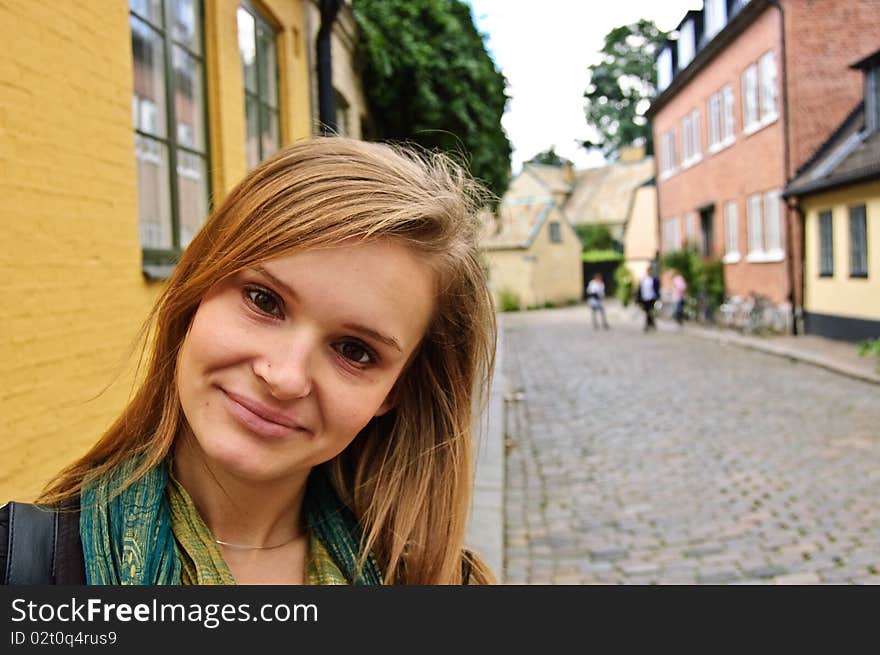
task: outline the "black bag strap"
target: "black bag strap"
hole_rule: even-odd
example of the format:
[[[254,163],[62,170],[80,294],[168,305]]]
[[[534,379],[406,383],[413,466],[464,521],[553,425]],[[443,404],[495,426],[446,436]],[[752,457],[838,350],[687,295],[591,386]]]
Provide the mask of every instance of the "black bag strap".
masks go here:
[[[10,502],[8,504],[9,516],[7,554],[5,578],[6,585],[22,585],[53,584],[55,577],[54,565],[58,531],[58,513],[29,503]]]

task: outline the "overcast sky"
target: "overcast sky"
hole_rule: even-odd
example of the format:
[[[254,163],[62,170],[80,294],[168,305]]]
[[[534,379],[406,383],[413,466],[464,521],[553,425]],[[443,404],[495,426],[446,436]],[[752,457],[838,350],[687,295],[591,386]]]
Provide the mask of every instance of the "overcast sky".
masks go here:
[[[512,159],[513,172],[518,172],[523,161],[553,145],[557,153],[573,161],[578,168],[602,165],[601,154],[588,152],[576,144],[590,135],[585,120],[583,95],[587,82],[587,66],[599,60],[605,36],[614,27],[634,22],[643,17],[651,19],[664,31],[675,28],[688,9],[702,7],[701,0],[529,0],[469,0],[478,29],[488,37],[486,41],[489,52],[508,80],[508,94],[511,98],[502,122],[514,149]]]

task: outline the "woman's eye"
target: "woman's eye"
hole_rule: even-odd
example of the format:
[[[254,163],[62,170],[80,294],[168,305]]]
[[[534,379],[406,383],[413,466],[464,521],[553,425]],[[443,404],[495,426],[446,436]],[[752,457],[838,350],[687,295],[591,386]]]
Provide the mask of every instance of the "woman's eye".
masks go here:
[[[336,346],[337,352],[344,357],[354,363],[361,365],[366,365],[374,362],[374,358],[371,352],[364,346],[356,342],[344,342]]]
[[[278,301],[273,294],[264,289],[256,288],[251,288],[246,291],[247,296],[253,305],[258,309],[263,312],[274,316],[281,317],[281,309]]]

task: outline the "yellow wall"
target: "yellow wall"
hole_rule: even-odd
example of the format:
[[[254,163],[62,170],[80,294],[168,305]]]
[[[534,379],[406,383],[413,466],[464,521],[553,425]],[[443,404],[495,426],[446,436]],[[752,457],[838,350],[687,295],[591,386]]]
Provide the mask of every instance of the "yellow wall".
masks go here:
[[[880,182],[872,182],[802,199],[801,203],[805,216],[805,310],[811,312],[880,321]],[[866,204],[868,278],[850,278],[849,229],[849,205]],[[833,277],[819,277],[819,211],[832,210],[834,265]]]
[[[134,381],[128,351],[161,286],[144,280],[138,236],[137,198],[132,119],[132,60],[128,3],[67,0],[62,3],[32,2],[0,3],[0,42],[5,46],[0,62],[0,270],[5,299],[0,308],[0,501],[32,499],[50,476],[92,444],[123,406]],[[234,0],[207,0],[205,10],[207,77],[214,198],[221,198],[244,174],[244,108]],[[284,142],[308,135],[308,84],[301,2],[272,0],[264,4],[284,26],[278,47],[286,54],[281,65]]]

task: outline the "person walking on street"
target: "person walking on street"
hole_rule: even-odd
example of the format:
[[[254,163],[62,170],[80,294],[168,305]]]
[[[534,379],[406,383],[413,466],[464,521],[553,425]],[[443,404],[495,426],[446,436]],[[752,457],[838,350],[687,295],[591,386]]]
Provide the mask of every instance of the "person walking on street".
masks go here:
[[[674,317],[679,326],[683,325],[684,315],[685,296],[687,288],[686,282],[680,272],[676,272],[672,282],[672,296],[675,304]]]
[[[609,328],[603,304],[605,293],[605,286],[600,273],[596,272],[588,284],[586,291],[589,305],[591,309],[593,329],[598,329],[599,325],[597,316],[601,315],[602,326],[605,330]]]
[[[641,279],[639,287],[639,301],[645,313],[645,320],[644,331],[646,332],[651,329],[657,330],[654,318],[654,307],[659,295],[659,278],[653,273],[651,265],[646,268],[645,276]]]

